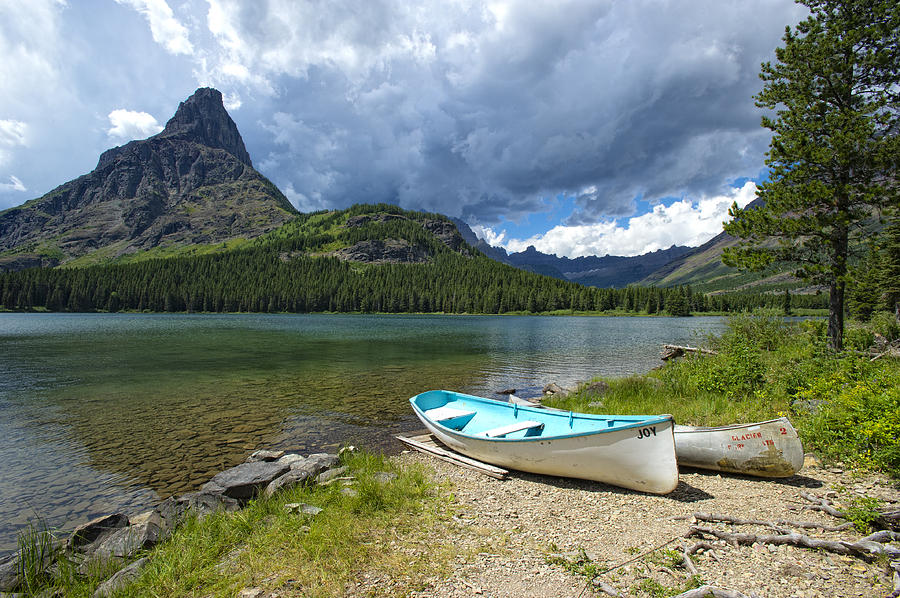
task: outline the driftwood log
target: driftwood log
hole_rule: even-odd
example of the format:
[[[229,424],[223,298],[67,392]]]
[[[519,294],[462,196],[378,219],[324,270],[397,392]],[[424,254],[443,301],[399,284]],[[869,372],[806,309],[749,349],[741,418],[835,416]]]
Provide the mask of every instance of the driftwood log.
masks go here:
[[[719,354],[715,351],[693,347],[664,344],[663,346],[664,350],[661,359],[664,361],[682,356],[687,353],[692,353],[714,355]]]
[[[846,514],[835,508],[830,500],[814,496],[808,493],[800,492],[800,496],[812,504],[803,506],[798,510],[812,510],[824,512],[836,518],[847,519]],[[878,515],[872,522],[877,528],[897,531],[900,527],[900,510],[895,506],[893,507],[885,507],[878,510]]]
[[[849,522],[836,526],[829,526],[818,523],[810,522],[801,522],[785,520],[780,520],[773,522],[760,520],[744,519],[718,514],[710,514],[701,512],[697,512],[692,515],[697,520],[711,522],[721,522],[730,523],[736,525],[756,525],[770,527],[779,531],[783,530],[787,527],[811,529],[820,529],[823,531],[842,531],[853,526],[853,524]]]
[[[688,537],[714,537],[734,544],[747,545],[758,543],[776,545],[790,545],[806,548],[820,549],[839,554],[858,557],[868,561],[873,560],[879,556],[885,555],[892,560],[900,560],[900,549],[890,546],[884,546],[886,542],[900,540],[900,534],[884,530],[865,537],[855,542],[822,540],[793,532],[774,535],[726,532],[720,529],[692,525],[688,533]]]

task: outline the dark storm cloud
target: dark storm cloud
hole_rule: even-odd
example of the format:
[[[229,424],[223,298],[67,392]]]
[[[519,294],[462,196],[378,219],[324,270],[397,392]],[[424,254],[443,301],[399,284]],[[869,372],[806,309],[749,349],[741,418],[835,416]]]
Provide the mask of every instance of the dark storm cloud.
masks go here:
[[[239,54],[277,90],[266,102],[274,115],[259,117],[270,137],[252,140],[267,156],[261,163],[303,208],[344,206],[357,201],[385,201],[462,216],[486,224],[542,210],[545,198],[565,192],[577,197],[573,224],[632,213],[635,196],[651,202],[667,196],[697,196],[722,192],[734,179],[759,176],[768,139],[751,96],[759,89],[759,63],[770,58],[786,23],[796,22],[802,14],[791,2],[773,0],[766,2],[520,3],[491,11],[477,5],[442,4],[412,14],[391,3],[382,4],[375,18],[385,30],[360,41],[357,26],[343,25],[350,34],[341,42],[329,36],[327,56],[312,56],[302,65],[285,58],[267,62],[251,50]],[[288,44],[317,41],[316,32],[297,30]],[[242,39],[244,19],[231,21]],[[357,15],[342,13],[341,18],[356,23]]]
[[[29,60],[3,64],[5,79],[15,83],[0,105],[0,168],[0,208],[25,200],[10,176],[41,193],[66,180],[52,177],[84,172],[110,144],[108,114],[149,114],[162,125],[195,85],[214,85],[223,92],[255,163],[303,210],[346,206],[356,202],[388,201],[412,208],[438,211],[486,225],[542,211],[561,193],[576,197],[572,224],[631,214],[636,196],[651,202],[664,197],[718,194],[735,179],[759,176],[768,139],[752,101],[760,62],[771,58],[786,24],[798,22],[803,13],[791,0],[666,2],[662,0],[538,2],[479,2],[466,0],[412,3],[402,0],[312,2],[215,0],[174,2],[122,0],[101,13],[110,36],[95,36],[89,19],[90,3],[65,5],[48,0],[36,0],[6,20],[21,27],[0,28],[0,46],[11,51],[27,43]],[[58,36],[31,43],[28,23],[51,23]],[[55,130],[41,113],[65,123],[68,148],[50,133]],[[26,77],[44,64],[53,66],[40,90]],[[60,106],[53,89],[65,90],[66,103]]]

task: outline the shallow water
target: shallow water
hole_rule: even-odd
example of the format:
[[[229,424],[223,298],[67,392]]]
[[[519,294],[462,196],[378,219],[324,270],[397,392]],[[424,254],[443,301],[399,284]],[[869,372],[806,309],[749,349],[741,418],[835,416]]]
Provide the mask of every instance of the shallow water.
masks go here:
[[[195,489],[217,472],[240,462],[256,448],[281,448],[313,453],[351,443],[389,452],[400,450],[392,435],[421,427],[408,406],[408,397],[428,389],[444,388],[486,396],[505,388],[517,388],[524,397],[552,381],[564,385],[598,375],[617,376],[643,372],[659,364],[661,343],[689,344],[705,333],[722,331],[721,318],[633,318],[461,316],[67,314],[0,314],[0,552],[15,548],[15,534],[37,516],[54,528],[68,529],[96,515],[114,511],[134,512],[166,497]]]

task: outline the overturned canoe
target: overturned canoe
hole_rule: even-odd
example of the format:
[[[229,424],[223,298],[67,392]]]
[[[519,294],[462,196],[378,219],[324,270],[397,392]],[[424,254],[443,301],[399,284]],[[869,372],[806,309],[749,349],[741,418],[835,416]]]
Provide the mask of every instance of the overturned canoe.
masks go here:
[[[435,390],[422,393],[410,399],[414,411],[426,427],[443,443],[459,453],[491,464],[533,473],[586,479],[650,493],[663,494],[673,491],[679,482],[673,435],[674,424],[671,415],[645,416],[607,416],[548,410],[487,399],[444,390]]]
[[[801,469],[804,461],[804,455],[799,435],[786,417],[762,422],[716,427],[675,426],[674,433],[678,465],[764,477],[789,477]]]

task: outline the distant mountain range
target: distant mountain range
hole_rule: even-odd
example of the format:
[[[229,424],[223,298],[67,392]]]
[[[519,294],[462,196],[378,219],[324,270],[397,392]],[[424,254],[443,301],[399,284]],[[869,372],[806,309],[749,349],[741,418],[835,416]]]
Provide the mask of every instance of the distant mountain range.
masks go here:
[[[94,170],[22,205],[0,212],[0,271],[42,266],[79,266],[124,263],[158,257],[200,255],[239,248],[275,233],[287,236],[299,214],[272,183],[255,170],[237,127],[224,108],[220,91],[203,87],[181,104],[162,132],[144,140],[133,141],[102,153]],[[736,241],[723,233],[698,248],[676,246],[632,258],[617,256],[566,258],[542,253],[531,247],[516,254],[480,241],[465,222],[443,217],[383,209],[355,214],[345,226],[357,232],[341,236],[343,245],[332,245],[326,255],[345,261],[365,263],[422,263],[435,253],[420,235],[434,235],[441,244],[467,256],[473,248],[492,259],[522,270],[588,286],[619,289],[633,284],[663,286],[690,284],[705,290],[723,290],[761,282],[795,285],[796,281],[782,274],[769,280],[764,276],[740,273],[721,264],[722,249]],[[376,230],[362,224],[371,221],[397,230],[399,237],[360,238],[360,231]],[[411,228],[400,226],[402,221],[418,223]]]
[[[631,257],[616,256],[567,258],[543,253],[530,246],[523,252],[509,253],[503,248],[490,246],[483,240],[478,238],[466,223],[458,219],[453,219],[464,239],[471,245],[493,259],[529,271],[589,286],[608,288],[622,288],[630,284],[639,283],[662,267],[690,252],[692,248],[684,246],[673,246],[667,249]]]

